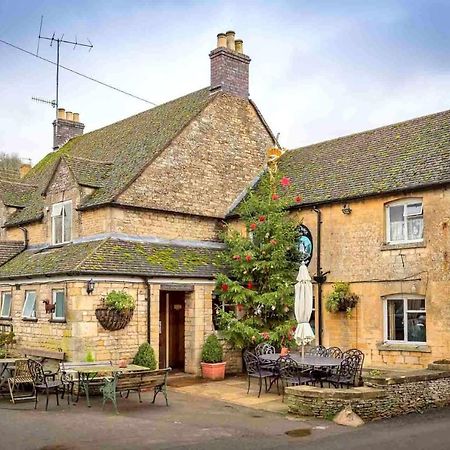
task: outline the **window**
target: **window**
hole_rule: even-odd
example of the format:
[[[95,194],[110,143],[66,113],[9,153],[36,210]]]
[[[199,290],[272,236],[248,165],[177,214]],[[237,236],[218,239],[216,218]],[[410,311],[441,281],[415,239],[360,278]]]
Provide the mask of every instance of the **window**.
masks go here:
[[[11,292],[3,292],[1,295],[1,304],[0,317],[3,318],[9,318],[11,315],[11,301],[12,297]]]
[[[392,203],[386,206],[387,212],[386,216],[387,220],[387,228],[386,232],[387,238],[387,242],[392,243],[399,243],[418,242],[423,240],[423,207],[421,199],[410,199],[410,200]]]
[[[426,321],[425,298],[416,296],[394,296],[385,299],[385,340],[393,342],[401,342],[426,343]]]
[[[65,297],[64,290],[54,290],[52,291],[53,295],[53,303],[55,306],[55,310],[52,317],[55,320],[64,320],[65,318]]]
[[[58,244],[68,242],[71,240],[72,216],[72,201],[67,202],[59,203],[53,205],[51,214],[52,220],[52,244]]]
[[[36,318],[36,292],[32,291],[26,291],[25,296],[25,300],[23,308],[22,316],[23,318],[32,319]]]

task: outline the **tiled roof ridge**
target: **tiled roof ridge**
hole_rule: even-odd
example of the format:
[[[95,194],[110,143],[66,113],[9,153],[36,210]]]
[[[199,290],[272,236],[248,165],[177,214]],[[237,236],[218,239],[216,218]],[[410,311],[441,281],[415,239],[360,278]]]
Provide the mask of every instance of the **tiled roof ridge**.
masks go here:
[[[68,154],[65,154],[61,156],[61,158],[66,159],[74,159],[82,161],[92,162],[97,164],[101,164],[110,165],[114,164],[114,163],[110,161],[106,161],[90,159],[82,157],[72,155]]]
[[[346,135],[328,139],[323,141],[319,141],[298,147],[290,149],[288,149],[286,153],[288,153],[320,145],[347,139],[354,137],[372,133],[377,131],[389,129],[406,124],[411,124],[415,122],[419,122],[425,119],[433,118],[441,115],[450,114],[450,109],[434,113],[413,118],[377,127],[370,129],[352,133]]]

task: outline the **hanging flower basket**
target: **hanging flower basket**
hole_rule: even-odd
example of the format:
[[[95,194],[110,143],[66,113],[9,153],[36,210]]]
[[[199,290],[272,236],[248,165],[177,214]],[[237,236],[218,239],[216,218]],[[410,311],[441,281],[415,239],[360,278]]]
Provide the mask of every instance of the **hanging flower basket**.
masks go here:
[[[95,310],[96,317],[104,329],[110,331],[114,331],[122,329],[126,327],[130,321],[133,315],[135,304],[135,302],[131,295],[123,291],[111,291],[106,297],[102,299],[102,306]]]
[[[95,314],[98,321],[99,321],[103,328],[109,331],[116,331],[125,328],[132,319],[134,310],[129,310],[119,311],[104,307],[95,309]]]

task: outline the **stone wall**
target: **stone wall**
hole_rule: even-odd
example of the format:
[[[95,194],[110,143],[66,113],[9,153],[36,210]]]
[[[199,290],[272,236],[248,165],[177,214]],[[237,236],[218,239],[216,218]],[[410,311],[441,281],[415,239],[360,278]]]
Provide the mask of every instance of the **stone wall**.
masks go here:
[[[377,420],[415,412],[421,412],[429,408],[450,406],[450,372],[431,372],[423,375],[406,376],[386,382],[381,379],[377,382],[373,382],[368,386],[347,389],[321,388],[309,386],[286,387],[286,398],[290,413],[301,416],[312,416],[330,419],[343,409],[348,406],[365,421]]]
[[[218,337],[223,349],[223,358],[226,363],[226,374],[239,374],[243,372],[242,350],[236,349],[227,341],[221,336],[219,331]]]
[[[167,149],[163,151],[129,188],[117,197],[117,203],[134,204],[156,209],[182,212],[213,217],[223,218],[235,200],[261,171],[265,163],[267,149],[273,145],[272,139],[260,119],[254,108],[247,99],[241,99],[228,94],[220,94],[175,138]]]

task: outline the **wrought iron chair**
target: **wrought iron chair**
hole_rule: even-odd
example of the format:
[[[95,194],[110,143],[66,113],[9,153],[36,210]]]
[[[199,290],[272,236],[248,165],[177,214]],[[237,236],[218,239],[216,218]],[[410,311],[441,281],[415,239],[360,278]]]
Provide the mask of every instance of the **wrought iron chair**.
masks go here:
[[[328,382],[330,386],[332,385],[335,387],[342,387],[346,386],[348,387],[355,386],[356,380],[358,374],[360,362],[360,356],[357,355],[353,356],[349,356],[347,355],[342,361],[336,373],[334,373],[324,379],[324,381]]]
[[[313,384],[314,382],[311,369],[302,369],[291,357],[287,356],[281,356],[278,360],[277,364],[279,368],[279,378],[282,384],[282,390],[283,400],[284,402],[285,388],[287,386],[296,386],[306,384]]]
[[[343,358],[343,351],[338,347],[329,347],[328,349],[327,347],[324,353],[324,356],[334,358]]]
[[[320,345],[312,347],[306,351],[309,356],[324,356],[326,349],[324,346]]]
[[[362,386],[363,384],[362,376],[362,372],[365,356],[363,352],[358,349],[349,349],[343,353],[343,358],[344,358],[348,356],[357,356],[359,359],[359,364],[358,371],[356,379],[356,386]]]
[[[255,348],[255,352],[254,350],[255,355],[259,358],[260,362],[261,368],[266,368],[273,371],[276,366],[276,361],[265,361],[260,358],[261,355],[271,354],[275,354],[277,352],[276,351],[275,347],[267,343],[259,343]]]
[[[46,376],[42,364],[36,361],[30,359],[28,361],[28,365],[31,376],[33,382],[35,403],[35,409],[37,408],[38,396],[39,391],[45,391],[46,397],[46,407],[45,409],[47,412],[48,408],[49,397],[52,392],[55,393],[56,397],[57,404],[59,407],[59,398],[58,393],[64,391],[64,386],[62,380],[48,380],[54,375]],[[69,400],[69,394],[68,396],[68,402]]]
[[[14,375],[8,379],[8,385],[12,403],[15,404],[16,401],[21,400],[29,400],[34,399],[34,395],[27,394],[23,395],[15,395],[15,391],[19,386],[28,385],[33,386],[33,381],[28,366],[28,359],[21,359],[15,361]]]
[[[247,350],[246,349],[243,356],[247,374],[248,380],[248,384],[247,395],[250,389],[251,378],[257,378],[259,381],[259,389],[258,398],[260,397],[262,386],[262,381],[264,378],[266,392],[271,388],[273,384],[278,378],[278,373],[276,368],[270,368],[262,367],[260,363],[259,358],[254,354]],[[270,380],[269,388],[267,385],[267,379],[271,379]]]

